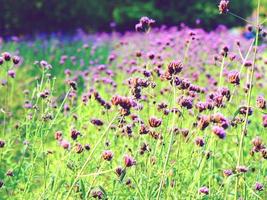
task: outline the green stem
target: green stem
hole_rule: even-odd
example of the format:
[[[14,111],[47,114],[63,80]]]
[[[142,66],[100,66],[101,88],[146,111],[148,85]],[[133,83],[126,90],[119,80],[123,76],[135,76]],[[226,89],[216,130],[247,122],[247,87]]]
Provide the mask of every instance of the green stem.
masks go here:
[[[259,16],[260,4],[260,0],[258,0],[257,17],[257,27],[255,43],[253,61],[253,63],[250,75],[249,85],[249,89],[247,99],[247,104],[246,108],[247,110],[244,123],[242,129],[240,141],[239,146],[238,155],[237,166],[239,166],[241,162],[241,156],[243,159],[243,149],[244,137],[247,129],[248,119],[248,109],[249,109],[251,104],[251,100],[253,84],[254,74],[256,62],[257,51],[259,36]],[[238,198],[238,187],[239,177],[237,177],[235,187],[235,200]]]
[[[165,175],[167,166],[169,160],[171,149],[173,144],[174,134],[174,127],[175,119],[175,115],[173,112],[172,124],[172,128],[170,140],[167,152],[167,155],[164,163],[163,172],[160,183],[159,190],[157,196],[157,200],[161,198],[160,197],[162,187],[164,180]],[[174,80],[172,85],[173,89],[173,105],[175,105],[176,97],[176,90]]]

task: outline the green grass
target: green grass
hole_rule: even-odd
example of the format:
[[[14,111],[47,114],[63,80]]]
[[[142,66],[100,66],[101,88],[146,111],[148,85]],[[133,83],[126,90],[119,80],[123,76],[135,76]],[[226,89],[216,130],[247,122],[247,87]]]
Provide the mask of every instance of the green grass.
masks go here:
[[[29,47],[28,42],[12,43],[5,43],[2,47],[2,51],[14,52],[18,50],[24,59],[24,64],[17,69],[17,76],[8,86],[0,88],[0,97],[1,107],[13,113],[12,117],[8,117],[6,113],[0,112],[1,128],[0,138],[6,142],[5,148],[0,148],[0,179],[4,181],[4,185],[0,190],[0,199],[78,199],[90,199],[92,191],[99,190],[109,199],[219,199],[234,199],[236,178],[238,176],[238,195],[250,199],[267,199],[267,191],[257,192],[253,188],[256,181],[266,184],[267,170],[266,161],[258,153],[252,157],[249,153],[253,146],[251,142],[258,134],[263,141],[267,141],[266,129],[262,125],[262,111],[256,108],[255,101],[258,94],[267,94],[266,77],[255,82],[255,87],[252,91],[252,105],[254,109],[253,116],[249,117],[248,134],[244,137],[243,154],[240,161],[249,168],[249,172],[243,175],[236,173],[228,178],[223,176],[223,169],[235,169],[238,158],[239,143],[242,130],[242,123],[227,129],[227,136],[223,141],[211,132],[211,125],[203,131],[193,125],[197,121],[198,111],[194,108],[190,111],[180,106],[177,102],[177,97],[187,94],[187,90],[181,90],[173,86],[167,81],[163,81],[154,73],[147,80],[157,83],[155,88],[150,87],[142,89],[142,94],[147,95],[148,101],[138,101],[143,107],[142,111],[131,109],[131,113],[135,114],[147,124],[150,117],[155,116],[162,119],[162,125],[154,130],[162,135],[163,139],[155,139],[148,134],[143,136],[139,134],[140,124],[136,123],[132,130],[132,137],[122,134],[121,125],[132,124],[129,116],[123,117],[125,124],[120,120],[118,107],[112,105],[110,111],[104,108],[92,97],[84,106],[81,96],[92,88],[96,89],[105,101],[110,101],[114,95],[131,96],[131,89],[123,82],[130,77],[145,77],[139,73],[131,75],[126,73],[127,63],[122,70],[118,67],[124,64],[125,59],[134,58],[130,54],[141,48],[150,48],[147,42],[131,40],[129,46],[117,46],[118,39],[99,45],[94,54],[90,56],[90,51],[93,44],[89,44],[89,49],[84,49],[82,42],[61,43],[56,40],[36,41]],[[200,114],[211,115],[219,111],[230,120],[241,105],[245,104],[247,95],[242,88],[246,81],[247,68],[242,70],[241,85],[237,86],[230,85],[218,66],[211,65],[205,65],[205,72],[209,72],[223,86],[228,87],[233,95],[230,103],[224,99],[225,107],[205,111]],[[98,59],[100,64],[106,64],[116,74],[112,78],[117,85],[115,89],[109,85],[92,81],[94,66],[89,67],[89,61]],[[64,69],[75,71],[89,70],[89,81],[80,77],[78,81],[77,98],[68,99],[67,95],[73,91],[65,81]],[[123,158],[125,154],[132,155],[137,162],[135,166],[126,169],[125,176],[117,177],[114,170],[119,166],[124,167]],[[56,131],[62,131],[64,138],[71,142],[70,150],[64,150],[55,139],[54,135]],[[167,116],[157,109],[157,103],[166,102],[169,109],[177,108],[181,111],[181,115],[171,113]],[[77,61],[84,59],[86,65],[73,64],[68,60],[62,67],[59,63],[60,57],[64,54],[77,57]],[[185,67],[179,77],[188,76],[199,69],[186,65],[192,57],[178,54],[180,58],[185,57],[184,63]],[[52,70],[44,70],[33,64],[35,60],[46,60],[53,66]],[[163,60],[163,71],[168,65],[176,56],[177,52],[169,48],[164,50],[172,55]],[[154,66],[151,61],[140,57],[135,64],[139,67],[146,65],[146,69],[152,70]],[[75,143],[88,144],[92,147],[89,151],[84,150],[80,155],[75,152]],[[210,87],[204,73],[200,73],[199,80],[191,82],[202,87]],[[112,161],[104,161],[100,154],[107,149],[111,150],[114,154]],[[144,142],[150,145],[150,151],[143,155],[139,153],[140,146]],[[71,139],[70,133],[73,128],[78,129],[81,133],[76,142]],[[97,128],[89,122],[93,118],[102,119],[104,126]],[[210,194],[205,196],[199,194],[198,190],[202,185],[210,188]],[[23,108],[24,100],[30,100],[37,108],[28,110]],[[181,129],[188,128],[190,134],[186,137],[175,132],[174,127]],[[206,145],[199,147],[195,145],[195,137],[203,137]],[[234,61],[226,68],[240,70],[241,65],[238,61]],[[108,56],[111,51],[118,55],[117,59],[109,65]],[[39,94],[47,89],[52,93],[45,99],[41,99]],[[65,102],[71,107],[70,111],[66,114],[63,109]],[[13,169],[14,177],[5,176],[9,169]],[[199,94],[199,99],[204,101],[207,94]],[[46,115],[51,115],[52,119],[47,121],[43,120]],[[205,154],[212,150],[211,156],[208,160]],[[169,89],[165,94],[160,94],[163,88]],[[257,64],[263,67],[263,60],[258,60]],[[23,93],[24,89],[29,89],[29,96]],[[57,107],[53,108],[50,102],[56,102]],[[1,67],[1,78],[6,73]],[[101,77],[110,77],[101,71]],[[200,59],[205,60],[205,51]],[[131,184],[126,184],[127,180],[131,180]],[[258,71],[263,74],[264,68]],[[189,53],[185,48],[182,52]],[[225,62],[230,62],[228,57]],[[265,87],[260,87],[261,82]],[[77,121],[73,116],[77,115]],[[240,114],[236,116],[243,118]]]

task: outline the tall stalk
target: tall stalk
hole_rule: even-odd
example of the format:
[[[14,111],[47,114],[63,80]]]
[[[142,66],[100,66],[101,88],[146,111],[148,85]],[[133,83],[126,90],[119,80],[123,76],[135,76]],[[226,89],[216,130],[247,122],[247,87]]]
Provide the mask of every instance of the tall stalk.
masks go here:
[[[257,12],[256,31],[256,36],[254,49],[253,62],[250,74],[249,84],[249,88],[248,92],[246,110],[245,120],[242,129],[241,136],[239,146],[238,154],[237,167],[241,164],[241,156],[243,159],[243,149],[244,137],[246,133],[247,129],[248,119],[248,111],[251,105],[251,99],[253,86],[253,82],[255,69],[256,61],[257,51],[259,36],[259,20],[260,4],[260,0],[258,0]],[[236,179],[235,190],[235,199],[237,200],[238,196],[238,189],[239,177],[238,175]]]
[[[166,158],[164,162],[163,173],[161,177],[160,185],[159,188],[156,200],[160,199],[160,196],[163,184],[165,177],[166,170],[170,155],[171,149],[173,144],[174,134],[174,128],[175,118],[175,114],[173,114],[172,122],[172,126],[170,127],[172,127],[170,139],[168,148]],[[176,90],[174,80],[175,77],[173,77],[173,85],[172,83],[173,91],[173,106],[175,105],[176,97]]]

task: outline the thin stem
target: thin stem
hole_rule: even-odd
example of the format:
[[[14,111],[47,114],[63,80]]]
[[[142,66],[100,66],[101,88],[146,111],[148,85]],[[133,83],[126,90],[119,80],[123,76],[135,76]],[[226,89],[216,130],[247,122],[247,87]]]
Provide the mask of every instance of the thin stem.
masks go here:
[[[247,104],[246,109],[247,109],[244,123],[241,134],[240,142],[239,147],[238,155],[237,166],[239,166],[241,162],[241,157],[243,154],[243,147],[244,137],[247,129],[248,117],[248,109],[250,108],[252,92],[253,86],[252,87],[254,77],[254,73],[255,69],[257,52],[258,43],[259,35],[259,16],[260,4],[260,0],[258,0],[257,17],[257,27],[255,43],[253,61],[253,63],[250,76],[249,87],[248,95],[247,100]],[[237,199],[238,195],[238,185],[239,179],[237,176],[235,187],[235,199]]]
[[[253,22],[247,20],[242,17],[239,16],[229,11],[228,13],[233,16],[239,19],[248,23],[249,24],[256,26]]]
[[[92,150],[87,159],[80,170],[77,174],[68,192],[66,197],[64,198],[67,199],[68,199],[74,186],[75,186],[75,184],[79,179],[85,168],[91,159],[91,158],[99,144],[100,144],[102,140],[111,126],[113,122],[114,122],[118,115],[117,113],[116,115],[111,121],[103,133],[100,137],[99,139]]]
[[[163,172],[160,183],[159,190],[157,196],[157,200],[160,199],[160,196],[163,183],[165,175],[165,173],[169,159],[171,150],[173,144],[174,132],[175,115],[174,113],[173,115],[172,122],[172,126],[171,126],[172,128],[170,140],[167,152],[167,155],[164,163]],[[173,78],[173,85],[172,83],[173,91],[173,105],[175,104],[176,98],[176,90],[174,80],[174,76]]]

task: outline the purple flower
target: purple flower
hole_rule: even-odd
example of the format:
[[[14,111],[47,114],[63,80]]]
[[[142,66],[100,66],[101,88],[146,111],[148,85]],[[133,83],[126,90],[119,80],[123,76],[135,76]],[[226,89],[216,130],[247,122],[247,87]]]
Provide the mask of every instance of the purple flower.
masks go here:
[[[218,5],[220,14],[224,14],[228,12],[229,10],[229,1],[227,0],[221,0],[219,6]]]
[[[20,60],[21,60],[19,56],[14,56],[12,59],[12,60],[15,65],[19,64]]]
[[[263,184],[258,182],[256,182],[254,187],[256,191],[262,191],[264,188]]]
[[[205,186],[204,185],[203,187],[199,188],[198,192],[199,190],[199,193],[206,195],[210,194],[209,193],[209,188]]]
[[[10,61],[11,59],[11,54],[8,52],[4,52],[3,54],[2,52],[2,57],[3,57],[5,61]]]
[[[125,155],[124,158],[124,163],[126,167],[130,167],[136,164],[136,160],[135,162],[134,158],[129,155]]]
[[[248,170],[249,169],[245,166],[237,166],[236,169],[237,172],[242,173],[246,173]]]
[[[266,101],[264,97],[262,96],[258,96],[256,100],[256,103],[257,107],[262,109],[266,109]]]
[[[233,84],[238,85],[240,84],[240,76],[238,71],[230,71],[228,74],[228,81]]]
[[[113,152],[109,150],[105,150],[102,154],[102,157],[104,160],[111,161],[113,157]]]
[[[197,137],[195,140],[195,144],[198,146],[203,147],[205,144],[204,139],[200,137]]]
[[[231,176],[233,173],[233,171],[229,169],[227,169],[223,171],[224,175],[227,177]]]
[[[70,147],[70,143],[66,140],[64,139],[60,141],[60,147],[61,145],[64,149],[69,150],[71,146]]]
[[[225,130],[221,127],[217,126],[214,126],[212,129],[213,133],[219,137],[220,139],[224,139],[226,135],[226,134]]]
[[[9,69],[8,74],[11,78],[15,78],[16,72],[14,70],[10,70]]]
[[[139,20],[139,23],[135,25],[135,27],[136,31],[141,32],[148,32],[151,27],[155,22],[155,20],[149,18],[145,16],[143,17]]]
[[[4,140],[0,140],[0,148],[3,148],[5,145],[5,141]]]
[[[149,125],[154,128],[159,127],[161,125],[162,121],[161,119],[157,119],[156,117],[150,117],[149,121]]]
[[[122,174],[123,174],[124,170],[121,166],[118,166],[115,170],[115,172],[119,178]]]

